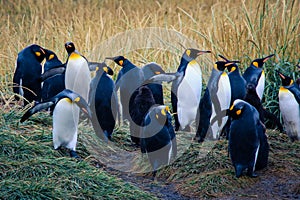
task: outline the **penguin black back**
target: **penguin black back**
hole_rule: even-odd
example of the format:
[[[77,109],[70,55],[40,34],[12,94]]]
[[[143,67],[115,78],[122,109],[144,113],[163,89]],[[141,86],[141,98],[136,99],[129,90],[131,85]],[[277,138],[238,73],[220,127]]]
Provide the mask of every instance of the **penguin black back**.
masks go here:
[[[116,117],[118,109],[118,102],[117,95],[115,91],[115,86],[114,81],[106,74],[113,75],[113,70],[104,63],[102,63],[96,71],[96,75],[91,82],[90,88],[89,99],[90,107],[92,111],[92,123],[97,136],[105,141],[110,140],[115,126],[116,121]]]
[[[37,101],[41,101],[41,85],[40,78],[42,70],[41,62],[45,59],[45,51],[41,46],[34,44],[28,46],[18,53],[16,68],[13,79],[14,84],[13,89],[14,93],[18,94],[24,97],[28,101],[24,101],[24,106],[27,102]],[[18,97],[15,98],[18,100]]]
[[[43,83],[42,92],[42,99],[43,101],[53,97],[54,96],[65,89],[65,78],[64,73],[62,74],[58,74],[45,80]],[[46,56],[46,61],[44,65],[44,71],[46,72],[56,67],[62,66],[62,62],[58,59],[57,55],[52,51],[51,50],[45,49],[45,54],[46,52],[45,58]],[[53,111],[53,106],[52,109]]]

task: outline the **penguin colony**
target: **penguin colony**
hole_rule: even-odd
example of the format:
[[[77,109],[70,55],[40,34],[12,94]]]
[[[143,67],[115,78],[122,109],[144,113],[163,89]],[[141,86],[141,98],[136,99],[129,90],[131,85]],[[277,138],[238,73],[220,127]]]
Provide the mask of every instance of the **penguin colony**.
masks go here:
[[[280,111],[283,119],[284,129],[281,125],[279,119],[264,109],[262,103],[265,84],[265,73],[262,65],[275,54],[253,60],[242,75],[238,66],[239,61],[232,61],[219,54],[222,60],[216,61],[212,68],[211,75],[202,96],[202,75],[201,68],[195,59],[200,55],[212,52],[193,49],[186,49],[181,56],[181,60],[176,72],[166,73],[157,63],[150,63],[140,68],[123,56],[108,57],[104,60],[111,60],[121,67],[115,82],[110,76],[115,72],[105,63],[89,62],[75,47],[74,43],[68,42],[64,44],[68,55],[66,62],[62,63],[54,52],[35,44],[29,45],[18,54],[13,81],[13,89],[17,101],[22,95],[23,105],[34,102],[33,106],[23,115],[20,121],[23,122],[37,112],[50,108],[53,119],[53,145],[55,150],[64,147],[70,150],[70,157],[80,158],[76,152],[78,130],[77,129],[80,118],[80,112],[84,113],[91,121],[97,136],[107,143],[113,140],[113,133],[118,116],[122,117],[121,121],[128,121],[132,143],[140,148],[141,152],[147,155],[153,170],[153,178],[159,168],[175,160],[177,152],[176,131],[191,131],[192,123],[196,124],[196,133],[195,140],[202,142],[206,139],[219,139],[224,134],[229,141],[228,146],[229,153],[237,178],[245,171],[247,176],[256,177],[255,171],[267,167],[269,148],[264,122],[266,117],[273,120],[280,131],[286,131],[292,142],[300,139],[300,93],[299,84],[281,72],[277,72],[282,81],[278,94]],[[171,99],[172,115],[168,106],[164,105],[164,100],[162,82],[172,83]],[[94,78],[91,77],[91,71],[96,71]],[[120,103],[116,93],[120,91]]]

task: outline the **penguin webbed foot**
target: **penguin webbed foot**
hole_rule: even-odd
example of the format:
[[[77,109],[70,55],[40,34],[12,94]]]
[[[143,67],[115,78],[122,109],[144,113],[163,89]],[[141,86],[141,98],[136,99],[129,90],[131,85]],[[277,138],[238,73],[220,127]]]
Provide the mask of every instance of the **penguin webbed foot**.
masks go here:
[[[253,171],[251,170],[249,171],[248,169],[247,173],[247,177],[248,176],[252,178],[255,178],[259,176]]]
[[[79,159],[82,157],[78,156],[79,155],[75,152],[77,151],[71,150],[70,151],[70,157],[77,159]]]

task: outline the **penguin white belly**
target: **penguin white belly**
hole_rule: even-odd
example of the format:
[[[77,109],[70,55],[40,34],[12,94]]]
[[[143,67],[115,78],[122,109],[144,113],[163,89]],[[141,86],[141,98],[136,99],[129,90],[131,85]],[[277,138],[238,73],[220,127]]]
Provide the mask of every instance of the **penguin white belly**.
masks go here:
[[[76,150],[77,136],[77,130],[79,119],[79,114],[80,108],[75,104],[69,102],[71,101],[65,98],[61,100],[57,103],[53,112],[53,141],[54,149],[56,149],[62,146],[75,151]]]
[[[218,86],[217,95],[220,106],[221,111],[224,111],[230,107],[231,96],[231,92],[230,81],[228,75],[224,72],[220,77],[218,84]],[[211,128],[213,139],[218,139],[222,130],[226,123],[228,118],[228,116],[225,116],[225,112],[220,113],[221,116],[217,116],[216,109],[216,108],[213,102],[212,105],[212,115],[210,121],[211,121],[211,123],[214,118],[214,122],[211,124]],[[221,120],[221,122],[219,125],[218,121]],[[215,120],[218,119],[220,120]]]
[[[283,120],[285,129],[287,133],[290,138],[296,138],[300,139],[300,116],[299,105],[294,96],[289,90],[284,88],[280,88],[279,93],[279,106]]]
[[[91,79],[91,77],[87,61],[82,57],[80,56],[79,58],[75,59],[69,59],[69,60],[67,64],[65,75],[65,83],[66,89],[69,89],[77,93],[83,97],[87,102],[88,100],[88,96]]]
[[[202,86],[202,73],[200,67],[196,61],[191,61],[188,65],[183,79],[178,88],[177,93],[177,98],[178,100],[177,105],[177,109],[178,119],[180,123],[181,129],[184,129],[186,126],[191,124],[196,118],[197,113],[200,100],[201,96]]]
[[[259,96],[260,100],[262,100],[265,86],[265,74],[263,70],[260,77],[260,80],[259,78],[258,83],[256,89],[257,95]]]

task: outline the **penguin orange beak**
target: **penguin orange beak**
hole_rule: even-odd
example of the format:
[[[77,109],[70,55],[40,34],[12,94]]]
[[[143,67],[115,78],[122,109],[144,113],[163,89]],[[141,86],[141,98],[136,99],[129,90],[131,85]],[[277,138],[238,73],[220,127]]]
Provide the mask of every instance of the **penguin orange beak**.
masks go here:
[[[209,50],[205,51],[200,51],[196,54],[199,55],[201,55],[207,53],[211,53],[211,51]]]
[[[264,63],[276,54],[272,54],[268,56],[264,58],[263,57],[263,61]]]

